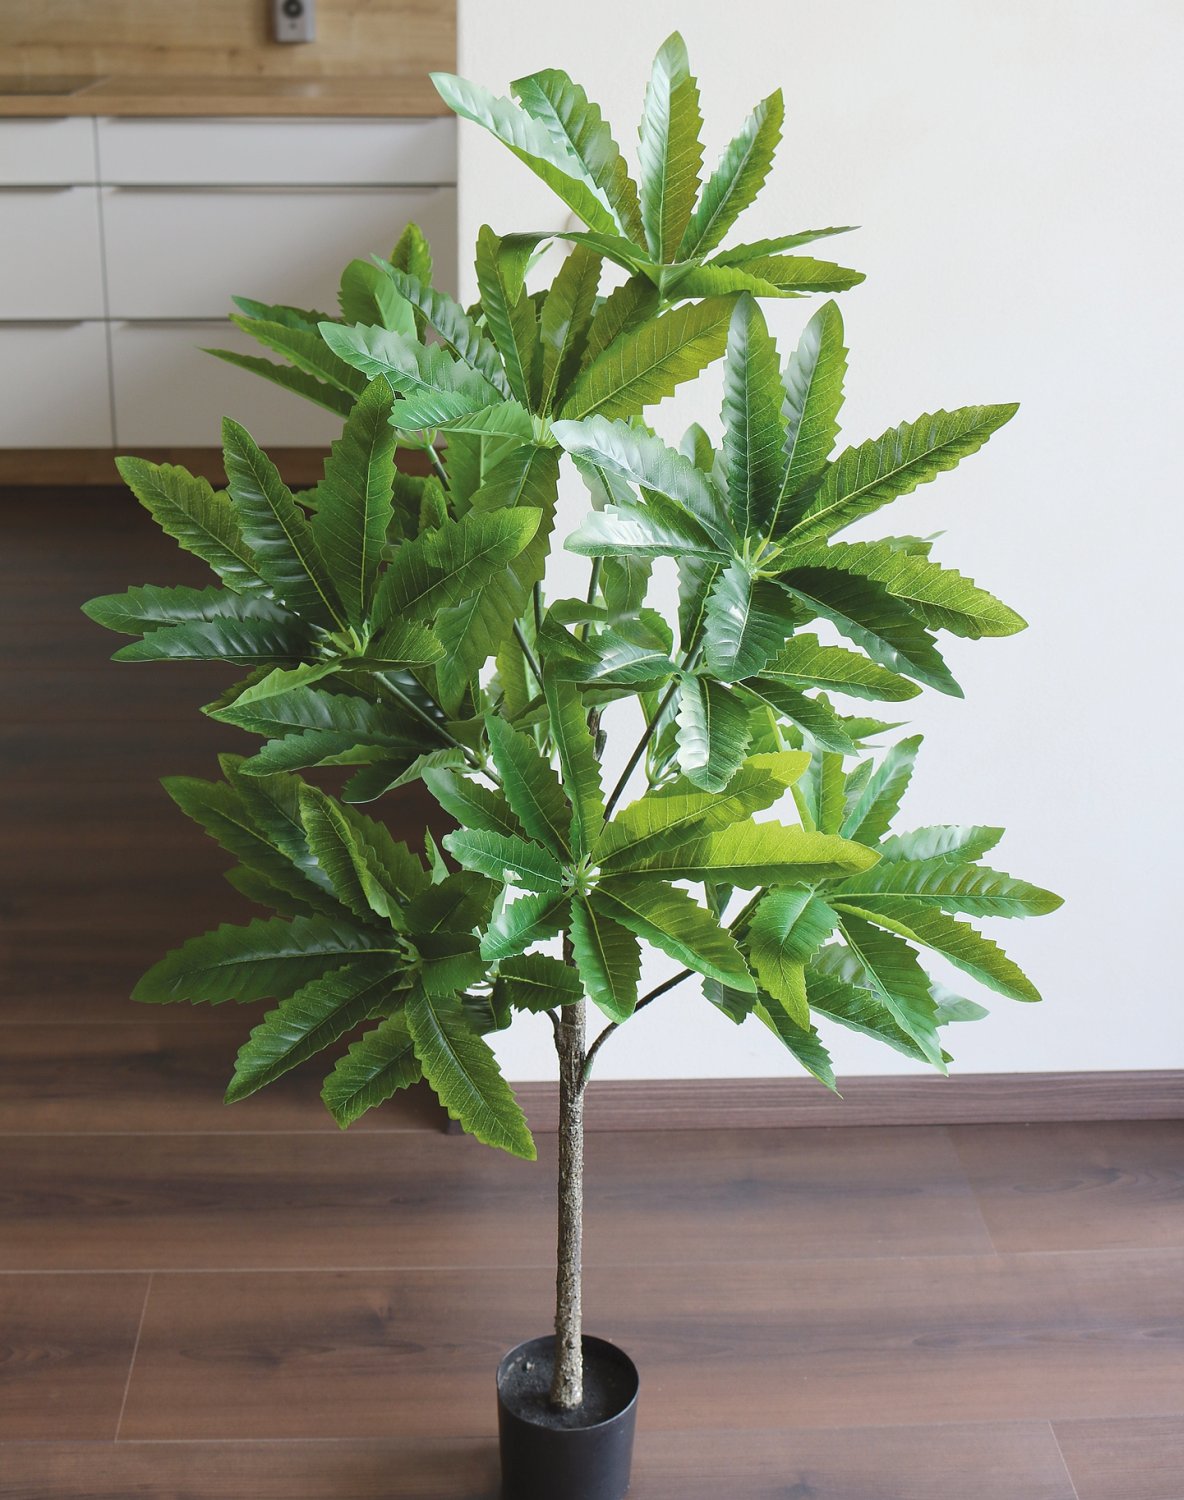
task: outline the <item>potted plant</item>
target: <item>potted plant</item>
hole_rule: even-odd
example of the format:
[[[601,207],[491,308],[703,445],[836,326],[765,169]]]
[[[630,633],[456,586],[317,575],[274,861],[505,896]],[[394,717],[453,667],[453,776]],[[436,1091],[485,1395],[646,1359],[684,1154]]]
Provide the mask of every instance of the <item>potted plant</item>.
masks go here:
[[[198,936],[154,965],[134,993],[147,1003],[277,1000],[242,1045],[226,1098],[240,1100],[327,1048],[338,1048],[322,1097],[342,1127],[422,1077],[477,1139],[529,1159],[533,1138],[486,1038],[526,1011],[551,1018],[559,1073],[559,1234],[555,1333],[510,1352],[497,1371],[506,1496],[620,1497],[627,1487],[638,1375],[625,1354],[583,1333],[580,1292],[584,1092],[601,1047],[639,1010],[688,980],[733,1024],[755,1017],[826,1087],[836,1083],[815,1019],[850,1027],[944,1071],[942,1028],[986,1013],[932,980],[920,961],[927,948],[993,991],[1026,1002],[1040,997],[1014,963],[963,918],[1051,912],[1059,898],[981,863],[1002,830],[955,824],[892,832],[920,738],[864,754],[897,727],[832,699],[897,705],[922,691],[961,692],[937,648],[939,631],[975,638],[1019,631],[1022,619],[909,536],[836,541],[841,531],[975,452],[1016,410],[1008,404],[935,412],[832,456],[846,361],[839,309],[823,303],[784,362],[758,300],[848,288],[860,275],[796,251],[828,229],[718,248],[764,183],[780,133],[780,94],[760,103],[703,184],[697,88],[677,35],[660,48],[646,95],[636,185],[597,107],[557,69],[519,80],[509,101],[449,75],[435,81],[452,108],[489,128],[585,223],[548,287],[532,286],[534,252],[553,235],[479,233],[476,306],[466,310],[432,283],[430,250],[411,228],[390,258],[353,262],[341,277],[340,319],[241,299],[238,321],[284,363],[223,353],[344,417],[320,483],[296,496],[241,425],[225,422],[225,491],[174,467],[124,458],[120,473],[156,521],[218,577],[209,589],[139,587],[85,606],[98,623],[137,637],[117,660],[222,660],[246,674],[204,712],[264,740],[251,756],[223,756],[221,780],[166,780],[171,796],[236,858],[231,884],[274,915]],[[588,485],[593,507],[564,545],[589,560],[587,590],[577,598],[547,597],[542,588],[565,455]],[[722,355],[725,389],[719,442],[699,427],[670,448],[642,413]],[[416,853],[359,806],[419,780],[457,829]],[[676,619],[647,603],[652,564],[673,558],[680,582]],[[642,945],[671,961],[670,977],[640,994]],[[609,785],[603,759],[634,723],[630,752]],[[313,767],[346,776],[340,797],[301,777]],[[429,471],[417,477],[395,467],[397,448],[419,450]]]

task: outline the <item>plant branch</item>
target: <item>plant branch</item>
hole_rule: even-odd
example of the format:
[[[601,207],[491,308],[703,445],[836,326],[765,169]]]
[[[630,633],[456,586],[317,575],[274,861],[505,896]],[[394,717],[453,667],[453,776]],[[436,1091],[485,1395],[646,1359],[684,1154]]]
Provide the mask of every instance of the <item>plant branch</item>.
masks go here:
[[[446,487],[449,483],[449,477],[446,469],[433,442],[429,441],[426,446],[426,451],[431,465],[437,477]]]
[[[610,1022],[600,1033],[589,1048],[585,1056],[581,1082],[581,1089],[585,1088],[590,1078],[593,1062],[600,1049],[613,1033],[617,1031],[622,1023],[618,1022]],[[650,991],[638,1001],[633,1013],[634,1015],[660,997],[693,975],[693,970],[684,969]]]
[[[606,820],[610,817],[625,789],[629,780],[649,745],[660,721],[678,688],[679,681],[676,677],[670,684],[627,763],[606,804],[605,813]]]
[[[459,750],[472,768],[497,779],[486,763],[477,754],[451,734],[447,729],[380,673],[375,673],[375,679],[385,691],[450,747]]]
[[[543,681],[541,668],[528,643],[519,621],[515,620],[513,626],[514,635],[541,690],[543,688]]]

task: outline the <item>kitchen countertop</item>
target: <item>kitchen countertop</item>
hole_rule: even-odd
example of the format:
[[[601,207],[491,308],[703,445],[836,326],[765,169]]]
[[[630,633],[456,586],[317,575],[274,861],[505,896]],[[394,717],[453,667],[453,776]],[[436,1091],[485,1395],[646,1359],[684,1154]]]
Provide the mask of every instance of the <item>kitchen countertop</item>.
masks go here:
[[[0,117],[121,116],[164,117],[202,116],[419,117],[449,114],[426,74],[397,74],[383,77],[297,79],[229,77],[142,76],[89,78],[0,79]]]

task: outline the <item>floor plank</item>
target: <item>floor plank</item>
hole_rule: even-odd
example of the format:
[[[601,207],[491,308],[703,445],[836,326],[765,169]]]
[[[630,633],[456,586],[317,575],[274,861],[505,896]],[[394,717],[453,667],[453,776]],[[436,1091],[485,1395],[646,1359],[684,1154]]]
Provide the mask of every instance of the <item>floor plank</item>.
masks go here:
[[[1122,1254],[928,1258],[612,1268],[591,1264],[585,1298],[589,1329],[624,1345],[642,1368],[644,1424],[651,1431],[833,1427],[935,1423],[1148,1415],[1176,1402],[1184,1347],[1180,1294],[1184,1256],[1168,1252]],[[506,1347],[546,1324],[551,1287],[549,1267],[465,1270],[161,1276],[155,1281],[122,1429],[127,1438],[383,1437],[411,1431],[427,1435],[487,1436],[493,1429],[488,1387],[494,1365]]]
[[[0,1267],[7,1270],[285,1268],[530,1264],[547,1267],[553,1256],[555,1137],[539,1137],[539,1163],[523,1162],[435,1129],[343,1135],[331,1123],[310,1133],[80,1136],[8,1135],[0,1165]],[[851,1257],[990,1252],[982,1221],[941,1130],[903,1132],[819,1132],[647,1133],[643,1140],[616,1131],[592,1135],[587,1148],[587,1257],[590,1264],[762,1261],[785,1263],[820,1256]],[[226,1111],[227,1122],[269,1119],[264,1097],[255,1116],[250,1101]],[[160,1113],[160,1128],[186,1129],[186,1117]],[[94,1129],[104,1129],[102,1109],[96,1106]]]
[[[1184,1500],[1184,1414],[1169,1417],[1081,1422],[1057,1422],[1055,1432],[1080,1500]]]
[[[642,1430],[638,1435],[631,1500],[895,1500],[1075,1500],[1055,1442],[1045,1423],[786,1432],[777,1430],[738,1433],[713,1429],[674,1434]],[[137,1500],[344,1500],[496,1500],[499,1488],[493,1439],[405,1439],[379,1441],[264,1443],[238,1442],[27,1446],[9,1452],[0,1495],[12,1500]]]
[[[0,1439],[114,1439],[148,1286],[147,1276],[0,1276]],[[3,1491],[6,1458],[0,1457],[0,1496]]]
[[[998,1250],[1043,1250],[1184,1247],[1184,1120],[1171,1121],[1123,1121],[1049,1125],[955,1128],[951,1134]]]

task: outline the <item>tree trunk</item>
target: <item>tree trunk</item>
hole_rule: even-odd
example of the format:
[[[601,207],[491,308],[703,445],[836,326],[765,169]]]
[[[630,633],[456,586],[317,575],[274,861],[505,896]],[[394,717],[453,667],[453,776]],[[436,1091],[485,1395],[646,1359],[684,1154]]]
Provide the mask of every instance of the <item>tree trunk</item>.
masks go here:
[[[562,1410],[578,1407],[583,1399],[581,1269],[583,1192],[583,1072],[585,1060],[585,1002],[582,998],[562,1007],[555,1040],[559,1059],[558,1224],[555,1370],[551,1390],[551,1403]]]

